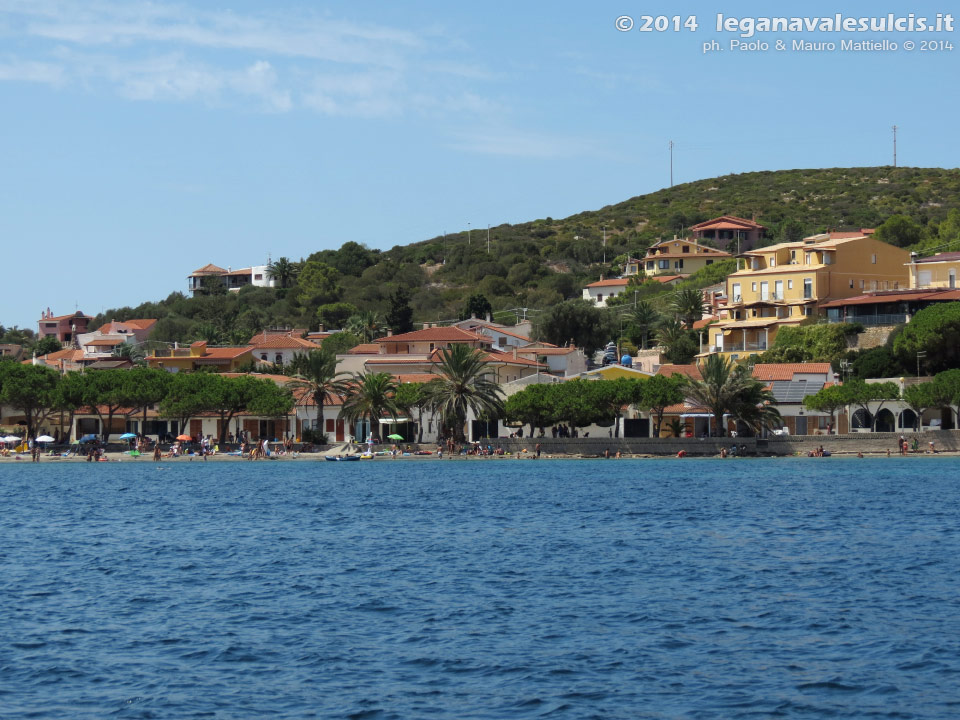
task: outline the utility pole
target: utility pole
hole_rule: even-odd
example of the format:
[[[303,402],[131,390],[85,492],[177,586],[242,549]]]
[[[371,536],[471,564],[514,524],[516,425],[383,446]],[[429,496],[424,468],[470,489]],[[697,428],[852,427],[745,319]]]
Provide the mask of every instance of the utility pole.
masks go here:
[[[892,126],[893,136],[893,167],[896,168],[897,166],[897,131],[898,127],[895,125]]]
[[[471,243],[471,225],[468,221],[468,247]]]
[[[602,243],[603,247],[603,265],[606,262],[605,257],[606,234],[606,231],[605,226],[602,227],[603,235],[603,239]]]
[[[489,256],[490,252],[490,226],[488,223],[487,230],[487,253]]]
[[[674,143],[671,139],[669,142],[670,162],[670,187],[673,187],[673,151]]]
[[[443,235],[443,263],[441,264],[445,265],[446,261],[446,253],[447,249],[446,242],[446,233],[444,230]]]

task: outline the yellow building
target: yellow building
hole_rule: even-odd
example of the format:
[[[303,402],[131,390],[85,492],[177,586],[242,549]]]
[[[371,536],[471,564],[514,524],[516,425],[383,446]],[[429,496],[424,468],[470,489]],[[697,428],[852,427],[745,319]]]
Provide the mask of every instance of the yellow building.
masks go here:
[[[957,275],[960,270],[960,252],[945,252],[922,258],[912,257],[907,267],[909,271],[909,288],[916,289],[948,288],[953,289],[957,288]]]
[[[206,341],[198,341],[193,343],[187,348],[174,348],[146,357],[149,367],[166,370],[170,372],[190,372],[203,367],[212,367],[221,372],[235,372],[242,367],[253,362],[253,347],[224,347],[208,348]]]
[[[699,244],[695,241],[673,238],[674,239],[660,241],[649,247],[643,262],[644,268],[647,275],[661,274],[665,273],[670,274],[690,275],[715,262],[733,257],[729,253]]]
[[[905,264],[910,259],[907,251],[873,239],[868,231],[827,233],[806,238],[800,242],[783,243],[747,252],[738,259],[738,271],[727,277],[728,319],[710,327],[708,354],[719,352],[734,358],[765,351],[772,343],[779,328],[785,325],[796,325],[817,316],[820,303],[855,296],[868,291],[901,289],[910,281]]]

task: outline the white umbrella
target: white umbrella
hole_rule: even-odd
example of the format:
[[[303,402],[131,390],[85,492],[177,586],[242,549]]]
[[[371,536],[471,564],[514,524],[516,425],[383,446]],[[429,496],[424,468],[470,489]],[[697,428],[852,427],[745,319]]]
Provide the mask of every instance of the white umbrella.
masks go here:
[[[37,442],[45,443],[48,442],[54,442],[55,440],[54,438],[48,435],[42,435],[34,439]]]
[[[8,435],[0,438],[0,442],[8,443],[11,442],[17,442],[22,439],[18,436]]]

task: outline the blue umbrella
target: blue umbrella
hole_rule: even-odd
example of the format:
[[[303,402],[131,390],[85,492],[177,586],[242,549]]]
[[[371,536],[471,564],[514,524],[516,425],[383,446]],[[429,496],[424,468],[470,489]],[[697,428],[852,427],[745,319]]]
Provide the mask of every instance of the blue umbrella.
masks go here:
[[[88,434],[81,437],[79,441],[81,443],[97,442],[97,436],[94,434]]]
[[[125,440],[132,439],[137,437],[137,435],[133,433],[125,433],[119,436],[121,440]]]

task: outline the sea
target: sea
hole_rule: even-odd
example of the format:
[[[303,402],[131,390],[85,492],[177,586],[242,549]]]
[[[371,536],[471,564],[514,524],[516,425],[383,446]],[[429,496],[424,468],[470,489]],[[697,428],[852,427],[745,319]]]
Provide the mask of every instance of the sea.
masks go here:
[[[341,718],[358,719],[471,718],[960,718],[960,459],[933,456],[899,458],[672,459],[640,460],[388,459],[355,463],[134,461],[94,464],[0,463],[0,718]]]

